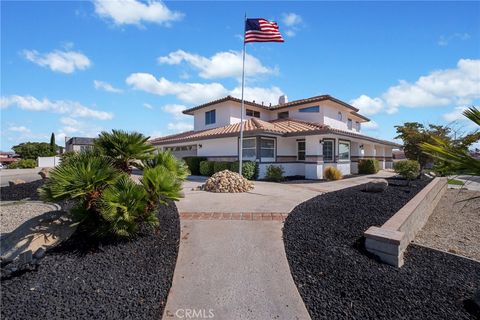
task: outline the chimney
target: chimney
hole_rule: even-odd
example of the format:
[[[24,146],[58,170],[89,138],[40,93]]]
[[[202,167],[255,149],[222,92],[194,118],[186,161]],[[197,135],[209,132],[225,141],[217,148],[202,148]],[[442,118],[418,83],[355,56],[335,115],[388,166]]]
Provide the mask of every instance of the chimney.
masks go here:
[[[278,103],[280,105],[284,105],[282,104],[288,103],[288,97],[285,95],[281,95],[279,98]]]

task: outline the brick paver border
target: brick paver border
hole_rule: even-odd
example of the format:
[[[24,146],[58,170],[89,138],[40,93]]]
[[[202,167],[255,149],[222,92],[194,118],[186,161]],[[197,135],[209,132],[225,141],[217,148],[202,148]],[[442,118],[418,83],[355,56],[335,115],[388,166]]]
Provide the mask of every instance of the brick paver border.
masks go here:
[[[253,213],[249,212],[241,213],[235,213],[213,212],[183,212],[179,214],[181,220],[237,220],[260,221],[285,221],[289,213],[271,212]]]

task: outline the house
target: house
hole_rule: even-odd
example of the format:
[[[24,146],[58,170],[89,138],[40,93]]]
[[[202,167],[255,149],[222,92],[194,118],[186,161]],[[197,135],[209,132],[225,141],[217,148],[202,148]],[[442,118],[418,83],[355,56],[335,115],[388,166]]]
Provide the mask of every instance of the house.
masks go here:
[[[77,152],[86,150],[92,148],[94,143],[95,138],[77,137],[74,137],[70,138],[66,138],[65,146],[65,150],[66,152],[73,151]]]
[[[1,152],[0,150],[0,164],[5,165],[7,165],[17,161],[20,160],[18,155],[17,155],[13,152]]]
[[[245,101],[244,134],[242,149],[243,159],[259,162],[259,177],[263,177],[268,166],[272,164],[282,166],[286,176],[304,176],[308,179],[322,179],[324,168],[331,166],[338,168],[344,175],[358,173],[358,160],[362,158],[374,158],[379,160],[382,169],[392,168],[392,148],[399,148],[398,144],[361,134],[362,123],[369,122],[368,118],[358,113],[358,109],[329,95],[323,95],[289,102],[285,96],[281,96],[277,105],[269,106],[251,101]],[[241,104],[241,100],[228,96],[183,111],[183,113],[194,117],[194,130],[150,140],[152,144],[160,149],[172,151],[177,157],[194,156],[203,156],[211,160],[238,161]]]

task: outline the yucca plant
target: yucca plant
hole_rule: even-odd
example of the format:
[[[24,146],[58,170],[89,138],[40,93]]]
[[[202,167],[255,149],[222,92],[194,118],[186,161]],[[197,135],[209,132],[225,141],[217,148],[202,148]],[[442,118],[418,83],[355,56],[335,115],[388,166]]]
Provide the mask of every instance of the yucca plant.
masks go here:
[[[130,173],[131,171],[130,166],[141,167],[140,162],[151,158],[154,150],[154,147],[147,142],[149,138],[138,132],[128,132],[121,130],[112,130],[112,132],[102,132],[95,141],[95,147],[99,149],[101,153],[112,159],[116,167],[125,172]]]
[[[185,161],[177,159],[170,151],[160,151],[150,159],[143,161],[142,164],[144,169],[149,168],[153,168],[159,166],[163,166],[169,171],[176,174],[177,178],[183,181],[190,175],[190,171]]]

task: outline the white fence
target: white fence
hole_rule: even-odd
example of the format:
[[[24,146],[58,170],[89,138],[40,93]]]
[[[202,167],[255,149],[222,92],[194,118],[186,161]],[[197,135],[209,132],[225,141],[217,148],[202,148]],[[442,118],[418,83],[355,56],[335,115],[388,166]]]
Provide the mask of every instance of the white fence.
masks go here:
[[[61,163],[61,158],[58,156],[54,156],[52,157],[38,157],[37,159],[38,167],[54,167]]]

